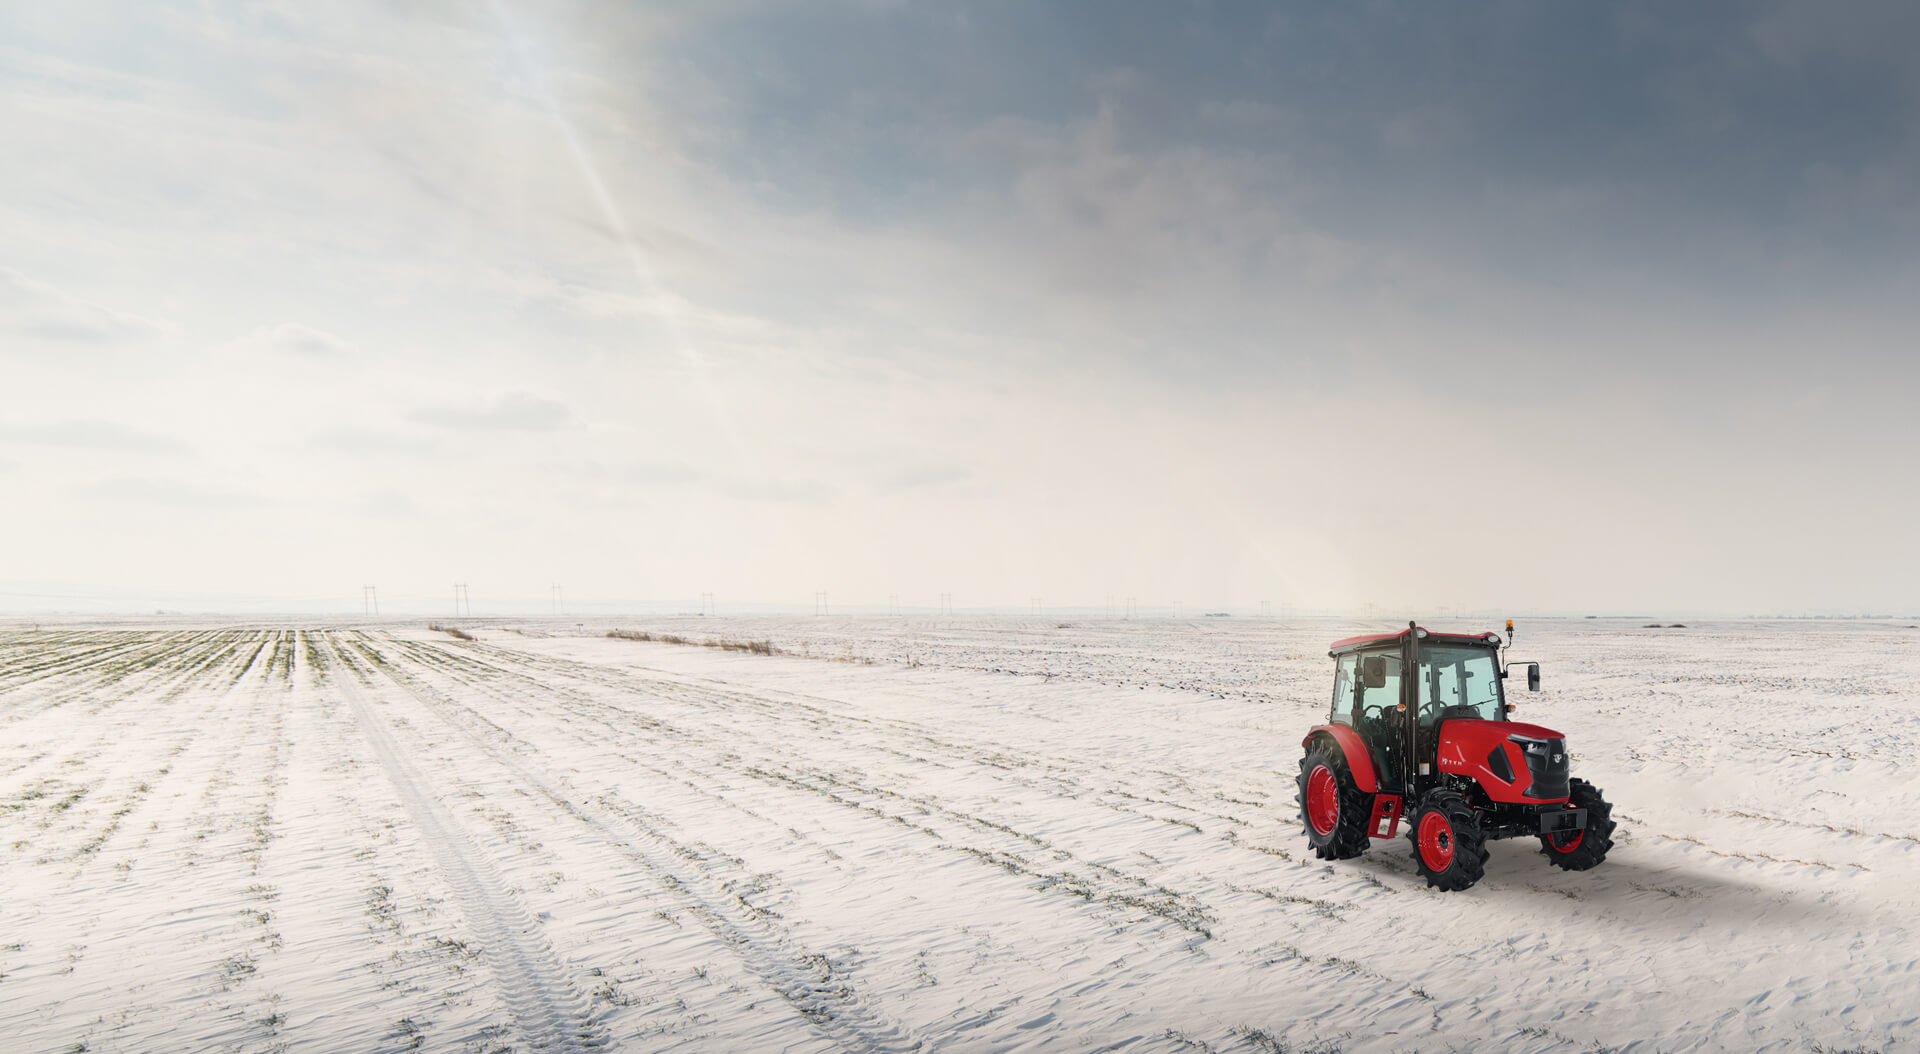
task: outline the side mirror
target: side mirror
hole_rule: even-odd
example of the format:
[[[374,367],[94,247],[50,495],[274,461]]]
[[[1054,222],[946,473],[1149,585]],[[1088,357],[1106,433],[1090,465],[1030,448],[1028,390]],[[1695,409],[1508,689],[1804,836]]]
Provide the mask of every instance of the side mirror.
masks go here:
[[[1529,691],[1538,691],[1540,688],[1540,668],[1538,663],[1529,663],[1527,666],[1527,685]]]
[[[1369,656],[1362,659],[1362,678],[1364,687],[1371,689],[1384,688],[1387,681],[1386,656]]]

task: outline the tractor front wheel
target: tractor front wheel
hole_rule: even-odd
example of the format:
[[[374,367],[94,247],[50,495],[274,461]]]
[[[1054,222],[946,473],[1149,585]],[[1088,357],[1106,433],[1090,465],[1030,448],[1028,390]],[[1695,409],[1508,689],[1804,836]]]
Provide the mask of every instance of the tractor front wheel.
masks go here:
[[[1301,761],[1298,783],[1301,814],[1309,843],[1318,858],[1329,860],[1353,858],[1364,852],[1369,844],[1370,796],[1356,787],[1341,750],[1330,739],[1316,738]]]
[[[1485,840],[1472,808],[1460,793],[1436,788],[1422,799],[1420,809],[1408,831],[1408,837],[1413,843],[1416,866],[1429,886],[1444,892],[1462,890],[1474,885],[1484,874]]]
[[[1568,870],[1579,871],[1590,869],[1603,861],[1612,845],[1611,836],[1616,826],[1610,815],[1610,805],[1596,787],[1581,779],[1571,779],[1569,806],[1586,810],[1587,820],[1585,829],[1540,835],[1543,851],[1552,865]]]

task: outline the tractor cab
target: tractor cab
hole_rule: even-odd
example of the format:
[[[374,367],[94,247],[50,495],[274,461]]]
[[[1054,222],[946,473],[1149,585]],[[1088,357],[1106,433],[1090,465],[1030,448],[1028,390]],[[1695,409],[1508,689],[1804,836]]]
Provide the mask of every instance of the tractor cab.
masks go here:
[[[1434,633],[1412,626],[1397,633],[1347,638],[1332,645],[1329,652],[1336,662],[1330,722],[1352,727],[1378,763],[1377,771],[1387,786],[1406,786],[1410,777],[1430,776],[1438,765],[1441,724],[1445,721],[1507,722],[1510,712],[1504,692],[1505,672],[1500,663],[1501,640],[1496,634],[1472,635]],[[1538,664],[1528,664],[1530,688],[1538,688]]]
[[[1539,664],[1502,662],[1513,629],[1509,620],[1505,642],[1498,634],[1435,633],[1411,623],[1404,631],[1344,638],[1329,647],[1336,666],[1329,720],[1308,733],[1300,780],[1300,798],[1310,843],[1324,859],[1344,858],[1364,851],[1371,838],[1392,838],[1406,812],[1428,882],[1444,889],[1461,889],[1478,879],[1487,839],[1537,834],[1560,866],[1584,870],[1603,859],[1613,825],[1602,811],[1606,831],[1590,839],[1593,805],[1607,806],[1590,785],[1572,779],[1564,735],[1551,729],[1514,720],[1506,692],[1509,666],[1524,666],[1529,690],[1539,689]],[[1471,840],[1476,858],[1470,867],[1454,859],[1451,847],[1460,839]]]

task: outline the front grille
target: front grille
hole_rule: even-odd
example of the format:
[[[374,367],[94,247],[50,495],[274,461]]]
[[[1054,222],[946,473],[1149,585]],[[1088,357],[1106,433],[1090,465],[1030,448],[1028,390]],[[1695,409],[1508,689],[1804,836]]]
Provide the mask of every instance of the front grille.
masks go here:
[[[1564,738],[1538,739],[1512,735],[1511,740],[1520,746],[1532,782],[1522,793],[1528,797],[1539,799],[1565,798],[1569,796],[1570,761],[1565,748]]]

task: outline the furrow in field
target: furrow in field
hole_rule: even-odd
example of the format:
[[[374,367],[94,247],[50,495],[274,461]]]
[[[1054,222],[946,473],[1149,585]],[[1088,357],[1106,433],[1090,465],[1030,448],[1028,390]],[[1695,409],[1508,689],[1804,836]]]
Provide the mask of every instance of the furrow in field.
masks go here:
[[[376,666],[401,688],[567,817],[579,822],[599,841],[601,849],[639,865],[691,915],[744,962],[753,974],[839,1049],[893,1051],[917,1047],[898,1024],[888,1021],[860,995],[849,979],[835,976],[828,957],[797,946],[766,910],[756,906],[742,891],[751,886],[716,874],[718,863],[709,847],[681,843],[659,829],[657,819],[616,794],[603,791],[589,795],[543,759],[532,746],[425,683],[411,665],[381,660]],[[358,642],[375,654],[389,641]]]
[[[605,689],[703,704],[700,716],[738,715],[744,720],[727,730],[729,736],[772,725],[797,725],[799,733],[832,738],[836,743],[872,753],[874,764],[897,763],[919,771],[931,766],[972,770],[992,780],[1051,798],[1066,797],[1117,813],[1200,830],[1196,820],[1213,825],[1243,826],[1247,821],[1216,806],[1232,796],[1218,788],[1196,789],[1184,777],[1164,772],[1131,773],[1093,764],[1067,754],[1046,754],[1001,743],[957,740],[911,721],[851,714],[842,702],[794,693],[762,689],[743,694],[716,685],[651,677],[551,659],[535,665],[551,674]],[[477,663],[495,676],[511,671],[510,663]],[[1158,777],[1158,782],[1145,782],[1141,776]],[[1236,786],[1238,794],[1256,793]]]
[[[872,753],[862,764],[887,772],[897,781],[911,781],[931,767],[971,773],[1047,806],[1042,811],[1052,813],[1057,803],[1070,802],[1076,811],[1090,805],[1105,812],[1216,836],[1235,844],[1247,828],[1292,820],[1292,808],[1271,808],[1249,800],[1263,792],[1235,783],[1196,785],[1189,777],[1165,771],[1132,772],[1065,753],[1043,753],[993,742],[963,742],[908,720],[846,716],[844,703],[786,692],[758,690],[746,697],[711,685],[687,685],[644,678],[606,678],[602,683],[636,692],[666,693],[706,702],[713,708],[749,712],[758,724],[776,724],[803,715],[819,727],[835,727],[840,744]],[[1078,824],[1091,832],[1104,826],[1096,812]],[[1003,823],[975,816],[972,821],[1005,828]],[[982,797],[1003,798],[1002,790],[982,791]],[[1290,807],[1291,779],[1284,783]],[[896,744],[910,744],[914,752],[902,751]],[[1033,833],[1008,830],[1031,839]]]
[[[32,633],[7,635],[0,644],[0,680],[5,680],[9,691],[15,686],[26,686],[46,679],[112,662],[129,652],[151,651],[160,648],[153,634],[140,633],[72,634]]]
[[[339,690],[318,680],[319,669],[287,664],[269,669],[263,690],[286,701],[285,792],[274,808],[272,842],[251,857],[256,906],[286,951],[262,962],[256,981],[273,999],[262,1017],[276,1049],[324,1054],[339,1050],[441,1049],[454,1041],[474,1050],[496,1050],[512,1044],[508,1012],[458,911],[458,898],[429,847],[415,834],[404,803],[393,788]],[[283,664],[296,642],[283,639]]]
[[[425,838],[482,943],[481,950],[509,1008],[523,1040],[534,1050],[586,1050],[605,1043],[589,1018],[582,998],[560,971],[546,942],[535,936],[532,916],[506,891],[491,867],[474,849],[456,822],[437,805],[419,768],[399,749],[385,722],[363,695],[361,685],[371,674],[336,644],[329,655],[346,675],[333,679],[418,829]]]
[[[136,668],[148,669],[160,659],[170,657],[178,645],[173,641],[147,634],[117,645],[90,650],[85,661],[51,663],[52,668],[36,667],[28,671],[16,671],[0,683],[0,698],[6,702],[4,721],[10,725],[39,716],[70,701],[75,696],[116,687],[121,697],[137,694],[139,684],[123,685],[120,671]]]
[[[151,714],[132,702],[105,717],[104,750],[80,767],[101,774],[92,819],[70,825],[61,841],[45,846],[36,876],[59,874],[57,885],[33,898],[44,908],[66,906],[42,916],[33,930],[45,945],[21,949],[31,963],[23,972],[6,967],[18,990],[41,993],[49,1007],[118,1005],[115,1016],[98,1018],[78,1036],[47,1032],[45,1042],[148,1050],[180,1026],[169,1017],[179,1005],[203,1006],[198,1021],[243,1023],[211,1025],[209,1034],[245,1035],[255,968],[270,952],[262,913],[243,909],[265,818],[260,797],[235,781],[234,772],[275,778],[275,716],[252,704],[244,690],[188,640],[174,640],[173,647],[194,649],[179,659],[187,680],[145,702],[164,711],[176,735],[157,740],[142,733]],[[149,906],[157,893],[181,906],[155,919]],[[176,702],[182,690],[199,687],[191,702]],[[145,963],[129,984],[128,962]]]
[[[1017,876],[1075,903],[1099,905],[1138,919],[1170,922],[1194,935],[1206,936],[1211,918],[1205,904],[1192,896],[1095,860],[1084,859],[1044,838],[943,803],[930,794],[897,791],[876,781],[910,782],[904,774],[872,774],[864,758],[834,771],[789,764],[787,757],[817,753],[798,730],[780,725],[781,706],[763,699],[701,690],[710,712],[742,714],[748,718],[718,736],[681,732],[669,763],[693,789],[763,820],[762,812],[742,806],[724,788],[744,776],[781,791],[797,792],[803,800],[767,810],[776,814],[815,810],[822,803],[927,835],[934,848],[959,854],[981,866]],[[582,749],[627,737],[616,707],[590,696],[576,700],[574,711],[598,726],[596,734],[577,738]],[[802,711],[803,722],[816,734],[838,730],[824,709],[815,705]],[[655,682],[646,698],[663,699],[675,695],[671,685]],[[486,693],[488,680],[465,683],[466,693]],[[719,772],[697,762],[702,756],[721,759]],[[627,747],[642,751],[659,746],[649,739]],[[995,766],[994,779],[1005,779],[1006,766]],[[1049,799],[1037,807],[1058,807],[1064,802]]]
[[[160,652],[143,661],[144,668],[154,671],[145,677],[77,684],[59,689],[59,696],[35,714],[22,714],[12,733],[35,745],[33,756],[21,760],[0,777],[0,795],[18,799],[44,796],[49,784],[64,784],[63,773],[91,768],[104,751],[121,751],[142,745],[143,734],[129,734],[134,726],[166,728],[160,735],[176,753],[186,742],[181,729],[193,726],[193,719],[153,722],[148,711],[173,708],[175,703],[194,690],[208,686],[201,654],[209,642],[169,637],[173,651],[188,650],[195,658],[189,663]],[[69,711],[55,709],[68,700],[84,703],[85,718],[76,720]],[[134,698],[141,704],[131,716],[114,714],[113,705]],[[229,653],[238,646],[230,642],[223,646]]]

